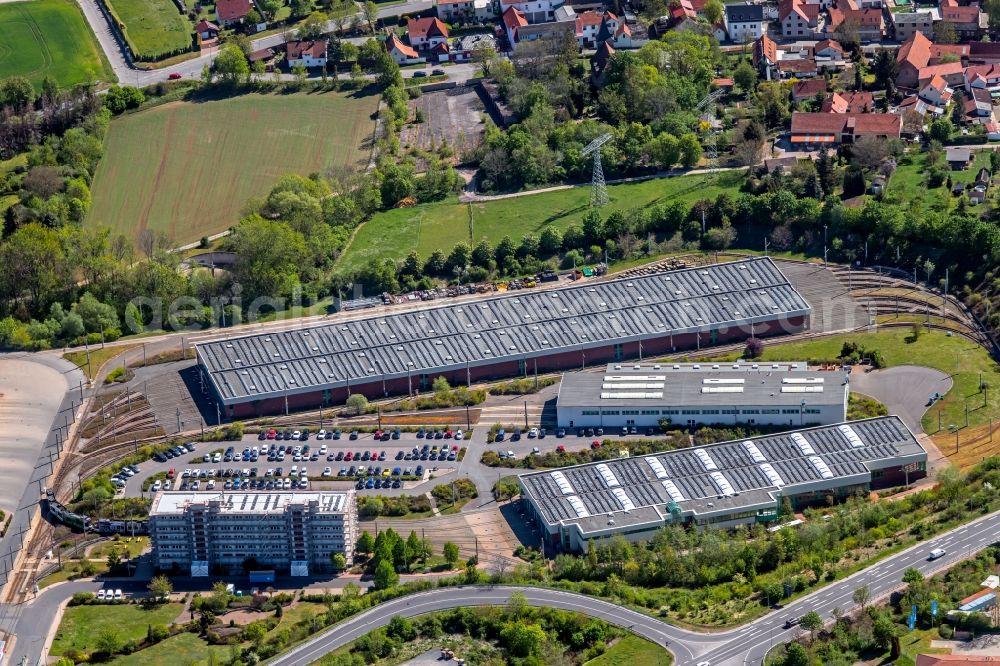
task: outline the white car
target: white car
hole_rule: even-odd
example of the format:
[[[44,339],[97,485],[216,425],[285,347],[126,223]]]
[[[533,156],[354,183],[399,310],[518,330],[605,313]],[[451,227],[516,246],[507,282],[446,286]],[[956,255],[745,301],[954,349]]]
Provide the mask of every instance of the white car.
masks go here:
[[[283,489],[287,490],[291,489],[291,486],[292,482],[290,478],[285,478],[283,481]]]
[[[172,481],[168,479],[164,481],[163,486],[162,485],[163,490],[171,490],[172,488]]]
[[[290,470],[289,475],[292,477],[297,477],[299,473],[297,465],[293,465]]]
[[[540,449],[537,447],[533,447],[532,452],[532,454],[536,455],[540,454]]]
[[[946,555],[946,551],[941,548],[938,548],[931,550],[928,556],[928,560],[935,560],[940,558]]]
[[[292,438],[296,440],[300,438],[301,434],[302,433],[298,430],[294,430],[296,431],[293,431]]]
[[[157,492],[161,490],[162,486],[162,481],[160,480],[156,480],[152,486],[152,490],[153,492]]]
[[[212,462],[215,463],[220,463],[222,458],[221,454],[219,453],[215,453],[212,457]]]
[[[327,466],[328,467],[325,467],[322,473],[323,478],[324,477],[328,477],[332,475],[332,471],[331,467]]]
[[[98,591],[96,595],[96,599],[100,601],[104,600],[106,596],[106,592],[103,588]]]
[[[209,480],[206,486],[207,491],[208,490],[213,490],[215,487],[215,483],[216,483],[214,479],[211,480]]]
[[[203,456],[203,462],[211,462],[212,457],[210,453],[205,453]]]
[[[328,448],[326,444],[322,444],[319,450],[319,454],[322,455],[326,455],[328,450]]]
[[[123,594],[122,590],[119,588],[114,590],[114,600],[122,600],[123,598]]]
[[[181,478],[186,478],[190,477],[191,473],[191,469],[187,468],[189,469],[184,469],[182,473]]]
[[[529,431],[527,436],[530,438],[536,438],[538,435],[538,428],[534,427],[531,427]]]
[[[454,439],[459,441],[464,439],[464,433],[460,428],[455,434]]]
[[[200,481],[195,480],[197,481],[192,482],[191,486],[190,487],[191,489],[196,491],[200,489]]]
[[[317,439],[321,439],[325,438],[326,434],[326,430],[325,429],[321,429],[317,434]],[[324,447],[325,449],[325,444]]]
[[[515,459],[515,454],[512,450],[508,450],[510,451],[507,451],[507,457],[510,459]]]

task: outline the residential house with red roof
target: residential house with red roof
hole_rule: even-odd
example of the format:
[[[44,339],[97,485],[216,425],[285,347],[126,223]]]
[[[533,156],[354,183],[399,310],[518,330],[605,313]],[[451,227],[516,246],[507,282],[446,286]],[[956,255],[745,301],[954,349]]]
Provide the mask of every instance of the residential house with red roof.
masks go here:
[[[935,44],[922,33],[917,32],[901,45],[897,52],[897,88],[915,90],[936,75],[942,75],[951,87],[964,85],[963,77],[964,69],[960,59],[969,53],[969,45],[953,45]]]
[[[793,112],[791,123],[791,143],[801,146],[810,146],[835,145],[845,143],[852,143],[863,137],[899,138],[902,124],[900,115],[889,113],[815,113]]]
[[[505,13],[509,7],[516,7],[523,15],[529,24],[542,23],[555,20],[554,11],[565,4],[562,0],[500,0],[500,9],[501,13]]]
[[[454,23],[485,22],[495,18],[495,4],[490,0],[435,0],[435,8],[437,17],[443,21]]]
[[[512,48],[519,42],[519,30],[529,24],[524,15],[520,10],[513,6],[511,6],[503,13],[502,18],[510,47]]]
[[[327,58],[328,40],[308,40],[306,41],[291,41],[286,43],[286,59],[289,67],[300,65],[310,68],[324,67],[327,62]]]
[[[195,27],[195,31],[201,41],[207,41],[217,38],[220,29],[218,25],[207,20],[202,19]]]
[[[837,41],[830,39],[823,39],[816,44],[814,48],[814,56],[818,59],[843,60],[845,55],[845,51],[842,45]]]
[[[912,110],[922,115],[930,114],[938,117],[944,113],[947,106],[951,101],[955,91],[950,87],[942,76],[936,74],[919,90],[917,94],[908,96],[900,104],[901,111]]]
[[[989,65],[978,65],[967,67],[964,71],[964,82],[966,90],[981,89],[986,90],[992,94],[1000,94],[1000,64],[991,64]]]
[[[435,17],[425,17],[427,18],[409,19],[407,26],[407,33],[410,46],[419,51],[430,51],[443,42],[446,46],[449,36],[447,27],[442,21]]]
[[[840,114],[849,113],[870,113],[875,111],[874,100],[872,92],[862,91],[844,91],[846,92],[834,93],[825,99],[821,107],[821,111],[829,113],[836,113]]]
[[[940,6],[941,18],[943,22],[952,24],[959,38],[967,40],[978,40],[985,34],[988,28],[988,17],[977,4],[959,6],[955,0],[942,0]]]
[[[992,96],[988,90],[981,88],[973,88],[968,90],[964,91],[962,101],[964,113],[967,121],[982,123],[993,119],[993,109]]]
[[[885,37],[886,29],[885,22],[882,10],[874,8],[842,9],[832,7],[829,11],[829,18],[826,24],[825,29],[828,34],[836,33],[843,23],[856,26],[859,39],[863,42],[881,41]]]
[[[799,81],[794,84],[792,88],[792,100],[798,102],[816,99],[818,96],[826,94],[828,84],[826,80],[822,78],[813,78]]]
[[[229,27],[234,25],[243,23],[246,17],[253,8],[251,0],[217,0],[216,5],[216,12],[218,24],[224,27]]]
[[[383,43],[387,51],[396,63],[402,65],[424,62],[424,58],[420,57],[416,50],[406,44],[393,32],[389,32]]]
[[[753,43],[752,58],[753,64],[760,69],[764,69],[770,67],[776,67],[779,59],[776,42],[767,35],[763,35]]]
[[[807,4],[801,0],[782,0],[779,9],[778,17],[782,27],[782,35],[786,37],[803,38],[811,38],[822,30],[820,23],[821,9],[819,4]]]
[[[976,41],[968,44],[968,62],[973,65],[984,64],[993,64],[1000,63],[1000,42],[982,42]]]

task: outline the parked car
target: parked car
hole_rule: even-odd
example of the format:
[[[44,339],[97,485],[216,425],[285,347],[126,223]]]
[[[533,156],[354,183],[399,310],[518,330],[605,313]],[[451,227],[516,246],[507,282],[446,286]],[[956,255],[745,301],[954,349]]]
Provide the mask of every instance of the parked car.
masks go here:
[[[168,80],[178,80],[182,78],[181,74],[176,72],[174,72],[170,74],[169,73]]]
[[[426,71],[419,70],[415,72],[414,72],[412,76],[412,78],[419,78],[426,77],[427,75]]]

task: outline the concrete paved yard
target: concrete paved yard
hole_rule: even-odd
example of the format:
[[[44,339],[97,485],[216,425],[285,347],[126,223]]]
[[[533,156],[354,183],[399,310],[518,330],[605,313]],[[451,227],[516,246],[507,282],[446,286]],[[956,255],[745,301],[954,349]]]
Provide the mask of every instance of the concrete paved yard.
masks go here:
[[[16,508],[37,463],[42,448],[67,389],[67,382],[64,375],[52,367],[23,358],[0,356],[0,448],[0,508],[8,513]]]
[[[427,150],[440,148],[445,142],[452,147],[457,157],[481,143],[485,128],[482,118],[484,107],[474,87],[466,86],[448,90],[426,93],[411,102],[412,110],[423,112],[424,122],[405,126],[401,137],[403,144]]]
[[[936,393],[944,396],[951,388],[953,383],[951,378],[943,372],[930,368],[918,366],[899,366],[891,368],[851,375],[851,390],[878,399],[887,406],[890,414],[898,415],[914,433],[922,433],[921,420],[924,413],[931,407],[928,403],[930,396]]]

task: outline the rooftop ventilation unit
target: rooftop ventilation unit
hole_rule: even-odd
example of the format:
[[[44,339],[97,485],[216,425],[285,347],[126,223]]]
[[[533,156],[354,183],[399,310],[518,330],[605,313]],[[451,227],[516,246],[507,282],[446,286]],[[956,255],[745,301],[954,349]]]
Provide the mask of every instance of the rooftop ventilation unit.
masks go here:
[[[699,459],[705,469],[710,472],[718,470],[718,467],[710,455],[703,448],[694,449],[694,453]]]
[[[574,495],[574,490],[564,474],[558,470],[550,474],[551,477],[556,483],[563,495]]]
[[[666,479],[668,475],[663,465],[657,458],[650,456],[644,458],[647,463],[653,471],[653,472],[658,479]]]
[[[595,467],[601,475],[607,487],[612,488],[620,486],[620,484],[616,477],[607,464],[600,463]]]
[[[824,384],[825,378],[821,377],[786,377],[782,379],[782,384]]]
[[[781,487],[785,485],[784,481],[774,468],[773,466],[768,463],[763,463],[758,466],[765,474],[773,485],[777,487]]]
[[[680,502],[685,501],[685,498],[673,481],[666,479],[661,482],[665,490],[674,502]]]
[[[815,450],[802,434],[795,432],[790,435],[793,441],[800,450],[803,455],[808,456],[812,456],[816,454]]]
[[[744,393],[744,386],[703,386],[701,389],[701,393],[705,394],[712,393]]]
[[[849,425],[845,424],[837,427],[840,431],[847,439],[850,445],[854,448],[864,448],[864,443],[854,429]]]
[[[569,503],[579,518],[584,518],[590,515],[580,498],[574,495],[572,495],[566,498]]]
[[[710,378],[704,378],[702,381],[703,384],[745,384],[745,378],[721,377],[712,377]],[[738,365],[734,365],[733,368],[738,368]]]
[[[754,442],[750,440],[748,440],[741,443],[755,463],[762,463],[766,461],[766,458]]]
[[[618,500],[624,510],[629,511],[635,510],[635,505],[629,498],[623,489],[619,488],[613,488],[612,492]]]

